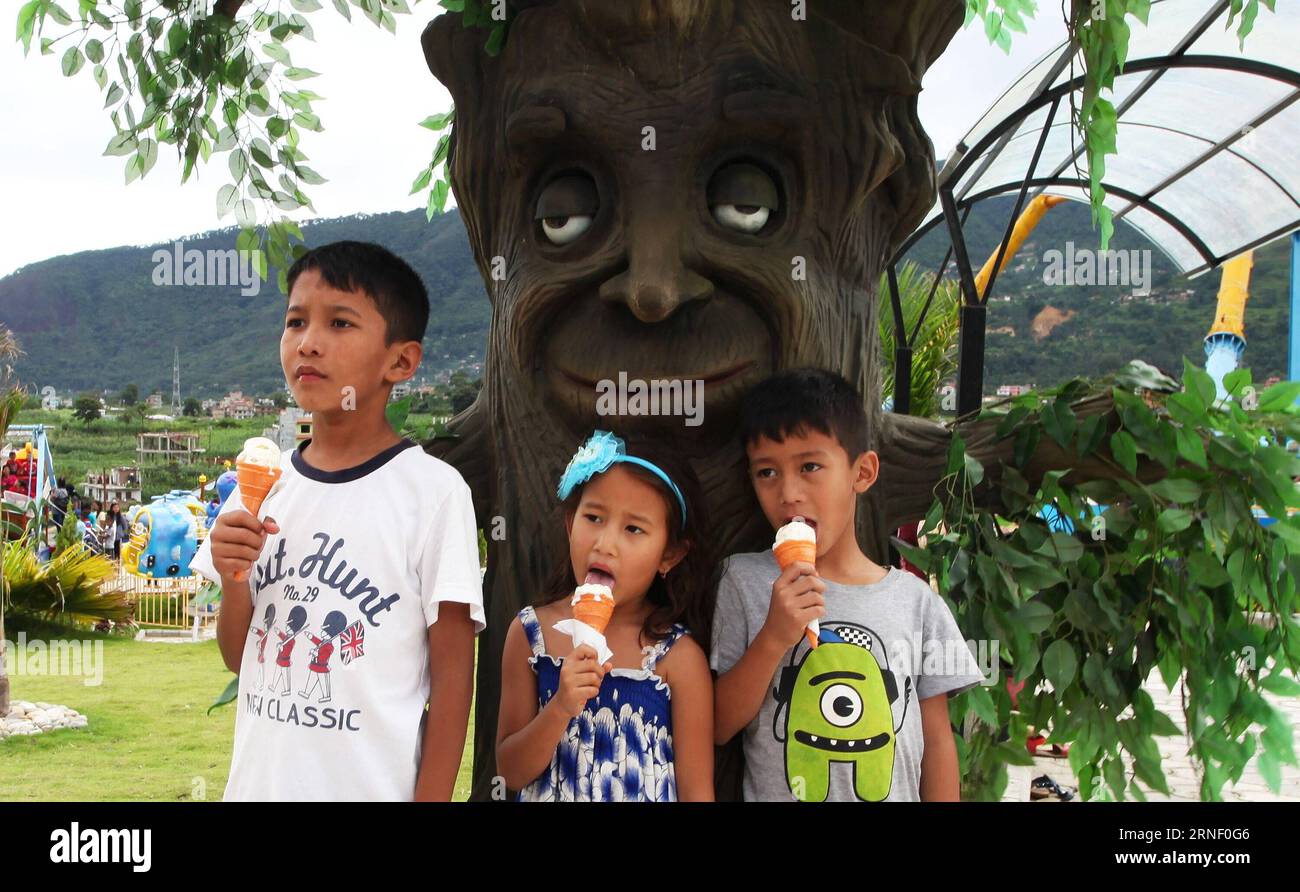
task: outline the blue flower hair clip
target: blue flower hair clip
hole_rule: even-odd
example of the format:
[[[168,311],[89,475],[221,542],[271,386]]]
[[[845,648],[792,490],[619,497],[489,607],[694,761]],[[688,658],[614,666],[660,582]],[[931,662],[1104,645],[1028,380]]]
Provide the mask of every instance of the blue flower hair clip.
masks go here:
[[[686,503],[680,490],[664,471],[651,462],[627,454],[624,441],[610,431],[596,431],[578,450],[571,459],[562,476],[557,491],[558,498],[562,501],[568,498],[575,488],[589,481],[593,476],[605,472],[616,463],[622,462],[635,464],[650,471],[663,481],[675,496],[680,510],[683,529],[686,524]]]

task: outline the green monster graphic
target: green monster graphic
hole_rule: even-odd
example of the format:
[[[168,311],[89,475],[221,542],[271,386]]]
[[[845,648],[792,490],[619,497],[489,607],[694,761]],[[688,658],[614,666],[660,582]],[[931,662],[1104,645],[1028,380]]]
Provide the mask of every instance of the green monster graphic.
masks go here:
[[[831,762],[851,763],[855,795],[863,801],[883,801],[891,789],[896,734],[906,716],[911,693],[910,676],[905,685],[902,717],[896,726],[893,720],[893,704],[898,698],[898,686],[876,634],[867,628],[850,623],[835,623],[833,627],[824,623],[818,648],[797,647],[775,693],[779,704],[774,723],[774,735],[785,744],[786,780],[797,800],[818,802],[827,800]],[[802,649],[802,660],[794,662]]]

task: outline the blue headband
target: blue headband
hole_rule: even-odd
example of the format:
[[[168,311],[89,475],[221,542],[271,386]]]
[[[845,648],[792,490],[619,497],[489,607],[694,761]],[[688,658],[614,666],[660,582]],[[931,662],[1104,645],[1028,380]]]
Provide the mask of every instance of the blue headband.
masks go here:
[[[627,454],[624,441],[609,431],[596,431],[571,459],[562,476],[556,493],[560,500],[567,499],[576,487],[585,483],[597,474],[607,471],[613,464],[621,462],[635,464],[648,470],[662,480],[676,497],[681,514],[683,529],[686,523],[686,503],[678,487],[663,470],[649,461]]]

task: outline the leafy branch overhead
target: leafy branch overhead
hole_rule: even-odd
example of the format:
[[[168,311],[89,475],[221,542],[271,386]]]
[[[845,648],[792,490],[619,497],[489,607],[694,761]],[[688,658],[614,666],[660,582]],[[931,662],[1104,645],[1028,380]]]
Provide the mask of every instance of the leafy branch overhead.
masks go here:
[[[233,216],[241,229],[236,247],[253,252],[261,276],[271,264],[283,273],[302,248],[302,232],[287,214],[314,210],[305,188],[325,182],[300,146],[302,131],[321,132],[322,124],[312,105],[323,97],[299,85],[318,73],[295,65],[290,50],[296,40],[315,40],[308,16],[323,8],[319,0],[81,0],[75,0],[76,18],[56,0],[29,0],[19,8],[16,34],[26,53],[38,38],[41,54],[60,54],[63,75],[72,76],[89,67],[116,131],[105,153],[124,157],[127,184],[150,173],[163,146],[172,146],[182,164],[181,182],[186,182],[197,165],[225,153],[231,180],[215,196],[218,218]],[[1118,151],[1115,107],[1106,97],[1127,58],[1131,16],[1146,24],[1151,0],[1071,0],[1066,20],[1084,65],[1085,85],[1074,119],[1085,143],[1092,208],[1105,247],[1113,229],[1102,186],[1107,158]],[[1025,33],[1037,10],[1036,0],[966,0],[967,23],[980,19],[989,40],[1009,52],[1013,32]],[[443,211],[450,191],[447,171],[453,111],[427,117],[421,125],[439,134],[430,161],[412,184],[412,194],[428,189],[427,215]],[[508,36],[511,10],[506,0],[440,0],[439,6],[468,27],[485,29],[484,52],[497,55]],[[396,16],[412,13],[408,0],[330,0],[336,11],[351,22],[354,9],[377,26],[396,33]],[[1276,0],[1231,0],[1229,23],[1243,40],[1252,29],[1261,5],[1272,10]]]

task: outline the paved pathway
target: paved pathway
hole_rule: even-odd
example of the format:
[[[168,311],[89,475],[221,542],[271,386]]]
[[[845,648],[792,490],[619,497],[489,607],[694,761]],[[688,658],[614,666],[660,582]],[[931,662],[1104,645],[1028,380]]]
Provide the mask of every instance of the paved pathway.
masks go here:
[[[1144,790],[1149,801],[1201,801],[1199,776],[1188,754],[1188,740],[1184,737],[1156,737],[1163,760],[1162,765],[1170,790],[1170,796]],[[1281,787],[1278,793],[1271,792],[1254,759],[1247,766],[1238,782],[1224,787],[1222,796],[1225,801],[1285,801],[1300,802],[1300,768],[1285,764],[1281,770]],[[1034,766],[1009,766],[1009,782],[1002,801],[1027,801],[1032,778],[1047,774],[1063,786],[1077,790],[1078,784],[1067,759],[1036,757]],[[1144,686],[1157,708],[1169,716],[1182,731],[1186,731],[1182,713],[1180,687],[1168,692],[1157,670],[1148,678]],[[1284,698],[1265,693],[1266,699],[1290,718],[1293,729],[1300,729],[1300,698]],[[1300,754],[1300,733],[1295,733],[1294,744]]]

